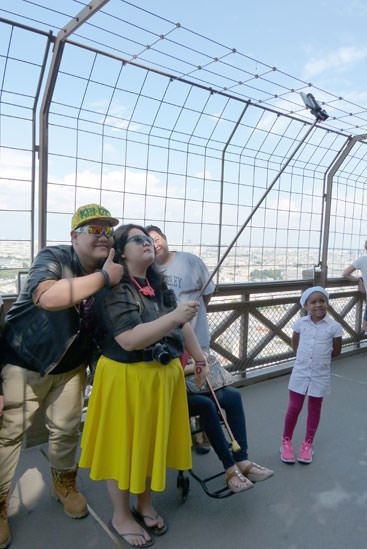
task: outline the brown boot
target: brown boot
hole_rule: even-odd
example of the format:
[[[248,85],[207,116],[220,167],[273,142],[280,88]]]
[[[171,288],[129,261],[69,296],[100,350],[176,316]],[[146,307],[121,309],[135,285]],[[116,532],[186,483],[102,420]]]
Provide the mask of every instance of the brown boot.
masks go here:
[[[0,498],[0,549],[5,549],[10,545],[11,539],[10,531],[9,527],[7,511],[7,495],[1,495]]]
[[[64,506],[64,511],[70,518],[82,518],[88,515],[88,511],[86,499],[78,490],[76,486],[76,481],[77,469],[73,470],[61,471],[52,468],[51,471],[54,495]]]

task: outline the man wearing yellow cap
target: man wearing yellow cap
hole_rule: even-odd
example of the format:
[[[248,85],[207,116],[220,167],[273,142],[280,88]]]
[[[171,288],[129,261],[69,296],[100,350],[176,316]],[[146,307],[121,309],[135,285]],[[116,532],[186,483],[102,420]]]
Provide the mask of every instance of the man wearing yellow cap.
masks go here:
[[[118,219],[113,218],[108,210],[97,204],[89,204],[78,208],[72,218],[71,227],[71,245],[49,246],[40,251],[32,265],[22,290],[6,317],[1,354],[3,391],[4,396],[0,403],[4,402],[1,419],[0,442],[0,549],[7,548],[11,541],[7,513],[7,500],[19,457],[23,435],[40,405],[45,405],[46,424],[49,434],[49,456],[53,489],[58,500],[63,504],[65,513],[73,518],[82,518],[88,514],[86,500],[76,487],[76,473],[75,456],[78,444],[80,422],[85,384],[85,368],[93,343],[92,339],[93,321],[91,310],[93,295],[105,286],[112,286],[118,283],[122,275],[122,267],[113,261],[113,227],[118,224]]]

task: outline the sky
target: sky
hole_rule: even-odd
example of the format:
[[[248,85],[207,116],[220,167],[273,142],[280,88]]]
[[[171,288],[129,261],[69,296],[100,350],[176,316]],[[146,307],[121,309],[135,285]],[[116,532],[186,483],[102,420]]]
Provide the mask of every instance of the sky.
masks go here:
[[[135,4],[191,29],[222,44],[236,48],[246,54],[298,77],[317,84],[344,97],[351,96],[364,105],[367,101],[366,72],[367,45],[365,34],[367,15],[367,4],[362,0],[324,0],[303,2],[286,0],[258,0],[252,3],[245,0],[228,0],[224,3],[218,0],[187,0],[183,2],[173,2],[169,0],[135,0]],[[38,10],[37,4],[47,5],[52,9],[58,7],[61,3],[40,0],[25,4],[20,0],[2,0],[0,6],[0,16],[14,18],[9,12],[22,12],[36,16],[42,12]],[[75,14],[83,7],[79,2],[66,0],[62,3],[64,11]],[[123,18],[128,6],[118,0],[111,0],[104,8],[116,7]],[[158,33],[165,27],[157,25]]]
[[[306,2],[286,0],[259,0],[252,2],[245,0],[228,0],[224,3],[217,0],[210,0],[175,2],[168,0],[155,0],[154,11],[163,14],[168,18],[229,46],[235,47],[248,55],[300,78],[315,83],[324,88],[344,97],[352,97],[361,104],[367,104],[367,73],[366,69],[367,51],[366,29],[367,19],[367,3],[362,0],[310,0]],[[142,2],[141,5],[148,6],[152,2]]]
[[[301,2],[262,0],[255,2],[228,0],[224,3],[217,0],[174,2],[166,0],[143,0],[134,2],[142,7],[207,37],[218,43],[213,45],[212,51],[223,52],[222,45],[235,48],[255,60],[250,70],[257,72],[256,59],[328,91],[362,105],[367,105],[366,67],[367,47],[365,35],[367,8],[365,2],[352,0],[348,2],[338,0]],[[36,4],[47,5],[51,8],[75,14],[82,8],[81,4],[72,0],[65,0],[60,8],[60,2],[41,0],[25,3],[20,0],[0,0],[0,16],[17,19],[11,12],[19,12],[38,19],[40,11]],[[12,150],[5,151],[0,149],[4,174],[22,179],[25,170],[29,170],[29,154]],[[23,238],[24,234],[20,229],[22,224],[13,222],[23,218],[21,212],[0,212],[1,225],[9,230],[2,235],[4,239]],[[58,177],[65,184],[71,186],[73,182],[73,163],[65,159],[54,170],[54,180]],[[13,132],[15,144],[22,147],[25,136],[15,123],[5,121],[2,127],[3,140]],[[29,198],[29,187],[25,187],[17,193],[16,198],[19,210],[26,209]],[[3,184],[0,193],[0,205],[5,209],[13,199],[12,191]],[[129,5],[119,0],[113,0],[105,6],[117,8],[121,17],[129,15]],[[82,186],[84,180],[97,187],[99,182],[92,182],[96,175],[90,171],[86,163],[84,171],[78,176]],[[53,205],[61,202],[73,194],[70,188],[51,195]],[[25,86],[32,81],[32,68],[28,67],[29,75],[23,67],[17,76]],[[59,239],[66,231],[66,221],[54,226],[54,239]],[[76,93],[65,76],[63,92],[68,93],[71,102]],[[157,33],[166,32],[172,25],[163,21],[155,21]],[[72,149],[73,143],[65,130],[63,137],[64,150]],[[130,173],[131,184],[136,188],[145,183],[138,176]],[[105,155],[113,154],[113,139],[105,145]],[[150,174],[149,178],[157,193],[159,182],[154,174]],[[111,181],[107,183],[112,190],[119,175],[109,174]],[[81,73],[89,71],[88,65],[80,61],[78,69]],[[20,44],[24,50],[28,49],[31,59],[33,44]],[[28,24],[48,30],[48,26],[29,21]],[[197,168],[195,175],[203,174],[205,170]],[[106,81],[109,75],[108,64],[106,60]],[[180,37],[180,32],[176,31],[171,37]],[[131,207],[138,208],[137,200]],[[97,109],[97,96],[93,104]],[[157,199],[157,211],[161,205]],[[87,193],[79,199],[87,198]],[[172,202],[173,210],[177,206]]]

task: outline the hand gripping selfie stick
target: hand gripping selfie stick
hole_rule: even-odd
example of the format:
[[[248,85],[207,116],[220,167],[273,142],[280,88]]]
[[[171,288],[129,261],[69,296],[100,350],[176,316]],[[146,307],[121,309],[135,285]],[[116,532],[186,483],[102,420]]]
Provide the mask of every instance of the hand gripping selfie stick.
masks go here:
[[[301,92],[301,96],[305,104],[306,108],[310,109],[311,113],[315,116],[315,120],[290,156],[275,177],[266,191],[255,206],[251,213],[247,218],[234,238],[227,248],[222,257],[216,266],[205,284],[201,289],[198,296],[198,300],[202,295],[216,274],[238,239],[256,212],[276,183],[289,164],[319,121],[325,121],[328,117],[327,113],[319,104],[311,93],[305,94]]]
[[[315,121],[298,144],[292,153],[273,180],[250,214],[247,218],[234,238],[225,251],[223,255],[199,293],[198,298],[202,297],[204,292],[218,271],[238,239],[256,212],[276,183],[289,164],[303,144],[318,122],[325,121],[328,117],[328,115],[324,109],[322,109],[320,105],[311,93],[305,94],[301,92],[301,96],[305,105],[315,117]],[[231,440],[233,453],[240,450],[240,446],[235,439],[212,387],[207,377],[206,379],[207,384],[212,397],[217,407]]]

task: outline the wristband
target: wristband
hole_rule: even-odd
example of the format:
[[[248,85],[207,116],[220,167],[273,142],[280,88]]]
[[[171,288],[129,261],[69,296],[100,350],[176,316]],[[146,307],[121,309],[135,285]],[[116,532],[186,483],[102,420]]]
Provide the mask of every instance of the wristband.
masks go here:
[[[111,282],[110,277],[107,271],[103,269],[102,268],[99,272],[103,275],[104,281],[104,287],[110,288],[111,286]]]
[[[206,362],[202,360],[198,360],[200,361],[195,361],[195,373],[199,375],[200,374],[202,373],[203,367],[204,367],[206,366]]]

